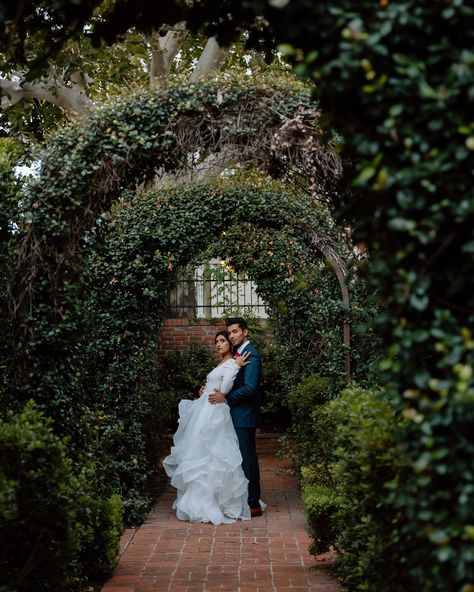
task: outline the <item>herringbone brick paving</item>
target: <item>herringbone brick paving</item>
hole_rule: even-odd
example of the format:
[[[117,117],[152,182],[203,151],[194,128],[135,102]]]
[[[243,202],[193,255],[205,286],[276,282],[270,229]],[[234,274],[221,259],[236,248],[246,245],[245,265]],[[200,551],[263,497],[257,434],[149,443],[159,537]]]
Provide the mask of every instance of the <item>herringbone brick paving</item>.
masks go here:
[[[127,531],[122,540],[124,549],[113,577],[103,586],[103,592],[306,592],[341,591],[340,586],[331,571],[331,557],[315,558],[308,553],[309,538],[306,531],[306,523],[295,478],[285,469],[286,461],[270,456],[261,456],[262,497],[268,504],[268,509],[262,517],[229,525],[193,524],[178,521],[171,507],[175,491],[169,486],[160,498],[143,525],[135,531]]]

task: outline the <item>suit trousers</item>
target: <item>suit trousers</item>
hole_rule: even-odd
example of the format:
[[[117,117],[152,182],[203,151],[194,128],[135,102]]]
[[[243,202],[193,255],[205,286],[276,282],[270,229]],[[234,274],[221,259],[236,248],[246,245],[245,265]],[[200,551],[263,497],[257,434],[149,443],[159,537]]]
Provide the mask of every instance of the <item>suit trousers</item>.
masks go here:
[[[240,450],[243,458],[242,465],[243,471],[249,482],[248,489],[248,503],[251,508],[260,508],[260,479],[259,464],[256,449],[256,428],[252,428],[236,427],[235,430],[238,438]]]

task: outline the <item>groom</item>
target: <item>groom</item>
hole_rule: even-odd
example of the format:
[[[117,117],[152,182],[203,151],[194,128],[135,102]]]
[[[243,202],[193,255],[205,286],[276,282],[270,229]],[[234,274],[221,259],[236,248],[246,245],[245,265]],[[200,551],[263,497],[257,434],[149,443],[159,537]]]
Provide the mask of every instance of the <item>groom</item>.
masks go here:
[[[260,480],[259,465],[256,450],[256,428],[259,422],[260,410],[260,379],[262,363],[260,354],[248,339],[248,330],[246,321],[240,317],[226,319],[226,325],[228,334],[234,350],[234,357],[238,357],[245,352],[251,352],[247,364],[239,370],[232,389],[226,396],[220,390],[214,389],[214,393],[209,396],[209,401],[214,404],[225,402],[229,403],[231,415],[239,443],[239,447],[243,458],[242,467],[245,475],[249,481],[248,492],[248,503],[250,507],[252,517],[262,516],[262,512],[260,504]]]

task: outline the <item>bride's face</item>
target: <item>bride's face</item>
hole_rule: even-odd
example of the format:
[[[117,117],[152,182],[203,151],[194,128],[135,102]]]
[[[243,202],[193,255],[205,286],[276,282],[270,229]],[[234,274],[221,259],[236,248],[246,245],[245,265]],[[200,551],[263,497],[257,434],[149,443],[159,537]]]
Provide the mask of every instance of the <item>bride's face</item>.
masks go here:
[[[220,335],[218,335],[215,340],[215,347],[218,354],[222,356],[230,352],[230,343],[226,340],[224,336]]]

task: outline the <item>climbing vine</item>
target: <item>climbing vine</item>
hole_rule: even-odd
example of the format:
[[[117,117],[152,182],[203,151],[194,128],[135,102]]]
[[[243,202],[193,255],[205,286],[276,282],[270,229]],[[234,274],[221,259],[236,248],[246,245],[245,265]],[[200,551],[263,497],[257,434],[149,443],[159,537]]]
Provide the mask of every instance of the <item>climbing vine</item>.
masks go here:
[[[12,317],[10,387],[2,394],[7,407],[19,410],[27,399],[33,398],[53,421],[55,433],[68,439],[69,452],[79,464],[91,460],[98,465],[98,488],[104,496],[119,492],[125,500],[128,520],[138,521],[147,507],[158,442],[144,435],[160,428],[150,424],[159,413],[147,378],[153,371],[155,332],[161,322],[170,272],[217,245],[228,252],[236,267],[252,270],[263,294],[275,312],[275,323],[300,322],[291,339],[296,350],[302,341],[303,314],[308,314],[317,277],[322,277],[316,265],[303,279],[305,268],[315,253],[309,233],[312,227],[340,259],[348,255],[328,215],[324,200],[340,173],[340,161],[318,126],[319,112],[307,87],[284,79],[254,83],[216,80],[190,86],[177,84],[165,90],[121,100],[92,115],[90,120],[61,131],[43,154],[40,176],[30,183],[20,201],[19,230],[12,239],[19,257],[10,285]],[[198,183],[194,193],[185,184],[207,166],[214,167],[217,159],[241,171],[251,168],[287,180],[294,190],[265,189],[268,177],[239,190]],[[319,363],[342,371],[340,338],[328,340],[329,331],[313,328],[309,358],[319,348]],[[326,323],[339,327],[343,315],[338,297],[333,308],[327,306]],[[154,203],[145,189],[160,179],[169,187]],[[236,247],[239,233],[246,236],[254,265],[250,267],[248,254]],[[290,306],[290,298],[276,286],[280,283],[299,295],[298,306]],[[137,218],[133,225],[123,226],[126,211]],[[333,294],[336,286],[328,280],[326,294]],[[274,242],[274,258],[263,247]],[[286,240],[289,253],[277,245]],[[257,221],[261,236],[254,235]]]
[[[18,264],[12,281],[13,341],[16,354],[14,372],[21,392],[13,394],[12,401],[20,402],[31,396],[48,404],[49,412],[65,435],[80,422],[83,401],[78,380],[80,369],[75,367],[79,313],[74,306],[80,286],[79,275],[85,248],[85,234],[127,187],[132,190],[161,176],[175,177],[183,174],[189,166],[189,154],[199,154],[202,163],[210,153],[219,155],[226,153],[231,162],[238,157],[240,167],[250,162],[275,176],[287,176],[296,182],[302,175],[309,153],[316,155],[311,179],[317,172],[321,192],[328,189],[340,173],[340,162],[329,144],[324,142],[317,124],[319,114],[306,87],[283,79],[269,84],[216,80],[196,85],[176,85],[164,91],[146,94],[118,101],[92,116],[90,120],[62,131],[44,152],[39,178],[31,184],[24,200],[23,224],[18,238]],[[65,410],[65,402],[72,398],[76,402]],[[284,142],[278,139],[283,128]]]
[[[92,234],[83,278],[87,297],[84,302],[87,351],[87,390],[94,393],[98,403],[95,430],[98,436],[95,452],[106,493],[127,492],[129,507],[135,517],[155,468],[157,426],[161,420],[156,398],[161,396],[151,384],[159,382],[155,360],[157,331],[166,315],[167,290],[176,270],[191,263],[197,265],[207,258],[219,256],[236,270],[245,271],[256,283],[258,292],[268,304],[271,322],[278,344],[275,354],[284,366],[288,384],[313,370],[332,377],[334,386],[345,381],[342,326],[345,315],[338,285],[332,269],[327,267],[320,252],[313,247],[308,227],[317,228],[320,239],[328,243],[343,260],[350,262],[349,251],[337,232],[327,211],[307,196],[284,190],[281,184],[254,175],[251,181],[238,178],[210,183],[167,187],[140,193],[126,192]],[[353,347],[364,360],[359,376],[363,378],[368,357],[362,343],[356,340]],[[113,464],[106,460],[110,451],[114,451]]]

